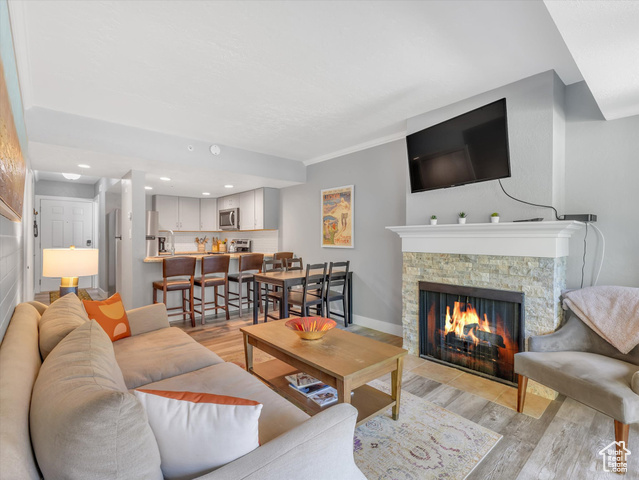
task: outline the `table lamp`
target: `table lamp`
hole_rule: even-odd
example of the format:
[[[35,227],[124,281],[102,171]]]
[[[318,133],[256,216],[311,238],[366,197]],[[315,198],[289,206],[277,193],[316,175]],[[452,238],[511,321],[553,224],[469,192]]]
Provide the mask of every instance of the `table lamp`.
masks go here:
[[[98,249],[77,249],[73,246],[67,248],[63,248],[43,249],[43,276],[48,277],[61,277],[60,292],[60,297],[72,292],[78,295],[78,276],[90,276],[98,274]]]

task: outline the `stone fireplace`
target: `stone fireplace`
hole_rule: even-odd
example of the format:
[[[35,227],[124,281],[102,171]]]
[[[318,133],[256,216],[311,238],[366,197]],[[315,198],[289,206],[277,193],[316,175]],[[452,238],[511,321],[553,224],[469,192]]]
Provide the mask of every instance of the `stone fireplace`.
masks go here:
[[[565,289],[566,261],[569,237],[583,226],[580,222],[564,221],[541,222],[387,227],[402,237],[403,264],[402,285],[403,306],[402,319],[404,346],[412,355],[420,355],[420,330],[419,326],[420,282],[427,282],[464,287],[474,287],[518,292],[524,295],[523,312],[525,323],[523,338],[549,333],[558,328],[562,320],[560,301],[561,292]],[[529,384],[529,390],[546,397],[555,399],[556,393],[540,385]]]

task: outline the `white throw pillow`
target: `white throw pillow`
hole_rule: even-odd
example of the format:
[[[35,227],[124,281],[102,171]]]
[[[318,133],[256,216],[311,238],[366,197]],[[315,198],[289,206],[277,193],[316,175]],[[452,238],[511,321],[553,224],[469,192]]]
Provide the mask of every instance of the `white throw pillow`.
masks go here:
[[[187,392],[160,391],[140,389],[133,391],[146,410],[150,426],[154,433],[160,452],[162,473],[167,480],[187,480],[201,475],[224,465],[250,452],[259,446],[258,425],[262,404],[251,400],[212,394]]]

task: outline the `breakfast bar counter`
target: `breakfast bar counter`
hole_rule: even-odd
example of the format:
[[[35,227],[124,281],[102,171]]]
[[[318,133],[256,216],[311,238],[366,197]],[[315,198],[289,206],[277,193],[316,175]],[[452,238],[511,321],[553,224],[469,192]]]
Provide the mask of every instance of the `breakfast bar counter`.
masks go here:
[[[254,253],[262,253],[260,252],[238,252],[234,253],[216,252],[176,252],[174,256],[192,256],[199,260],[203,257],[209,255],[229,255],[233,259],[239,259],[240,256],[249,254]],[[168,253],[164,254],[160,254],[159,256],[146,257],[144,260],[144,263],[161,263],[164,258],[171,257],[172,255]],[[273,255],[273,253],[264,253],[264,258],[271,258]]]

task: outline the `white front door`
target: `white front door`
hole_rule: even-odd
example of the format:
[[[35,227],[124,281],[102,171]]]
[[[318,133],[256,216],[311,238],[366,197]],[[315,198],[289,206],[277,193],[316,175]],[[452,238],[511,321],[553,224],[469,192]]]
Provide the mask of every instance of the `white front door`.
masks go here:
[[[42,277],[42,250],[46,248],[67,248],[72,245],[78,248],[94,248],[93,228],[93,202],[89,200],[67,200],[41,199],[39,215],[40,219],[40,243],[37,262],[38,267],[38,281],[36,287],[37,292],[57,290],[60,284],[60,278]],[[92,286],[92,277],[79,277],[79,288],[87,288]]]

